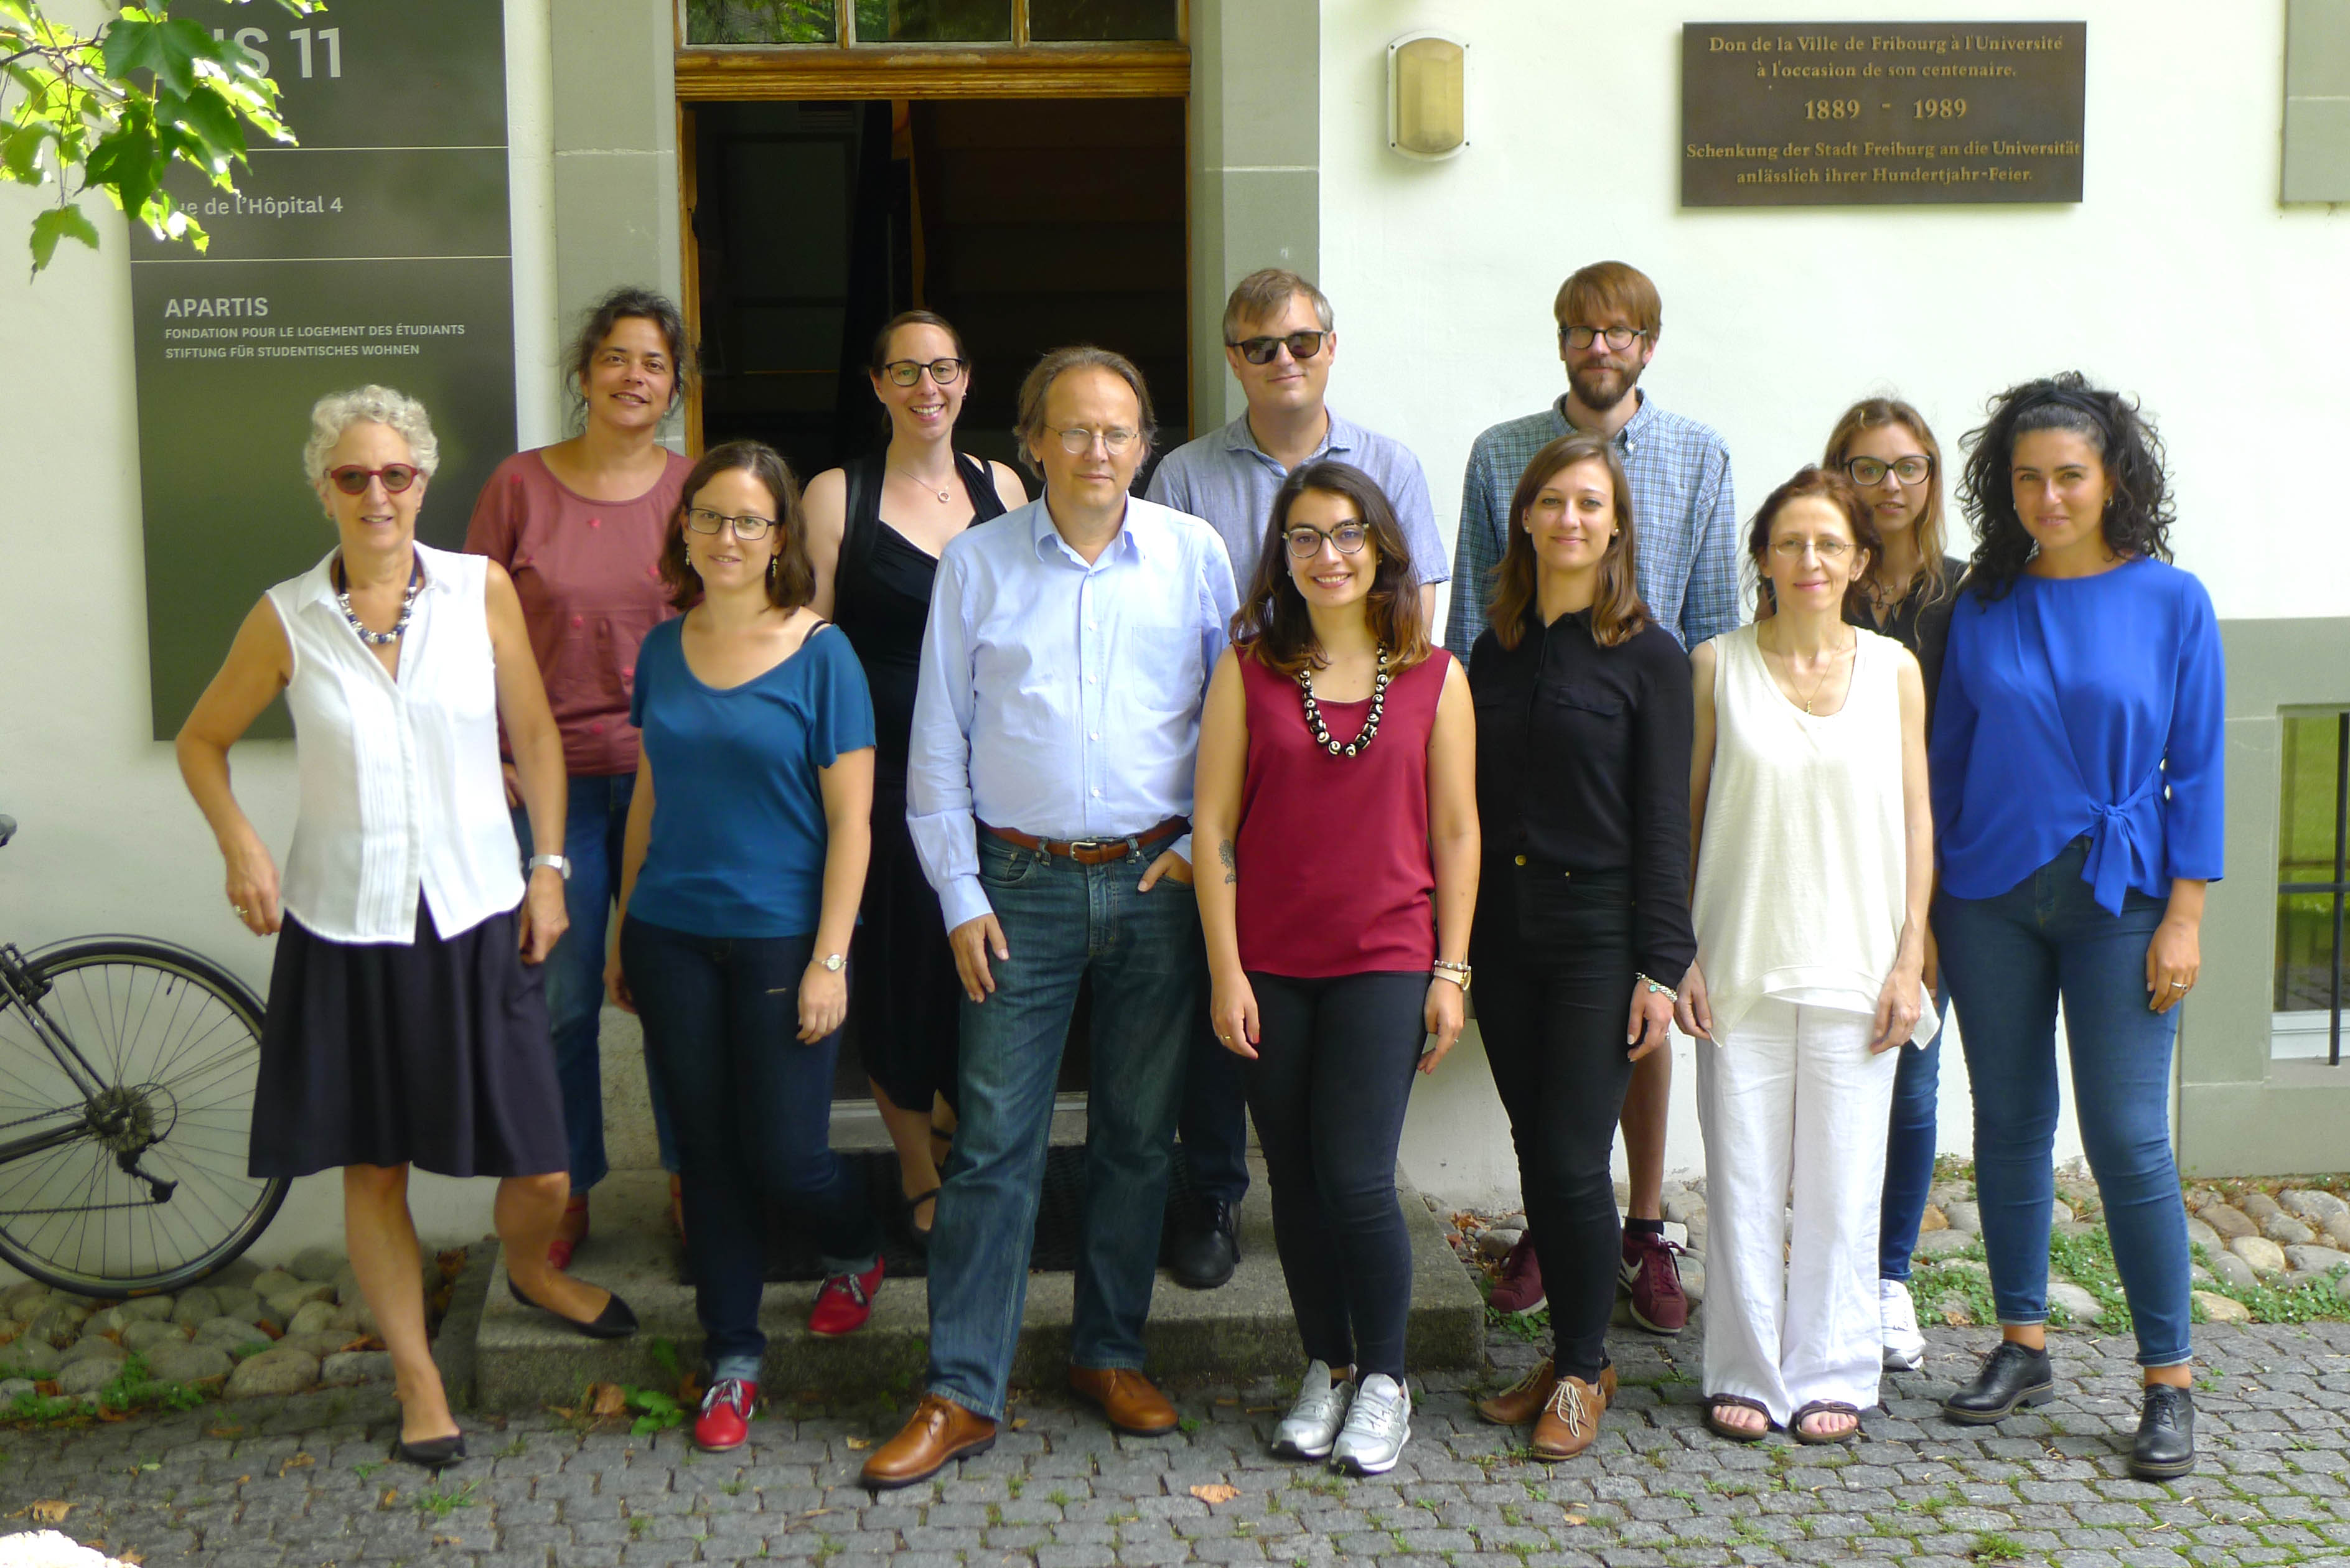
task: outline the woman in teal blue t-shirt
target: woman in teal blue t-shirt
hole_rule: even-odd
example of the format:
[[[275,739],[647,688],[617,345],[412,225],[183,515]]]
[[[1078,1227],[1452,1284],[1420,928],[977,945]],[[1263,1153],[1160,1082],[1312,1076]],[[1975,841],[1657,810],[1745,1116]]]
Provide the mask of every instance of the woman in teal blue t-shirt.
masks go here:
[[[756,442],[728,442],[708,452],[687,477],[660,565],[683,616],[658,626],[642,642],[633,680],[631,717],[644,733],[623,852],[620,941],[606,974],[613,1001],[642,1016],[647,1058],[668,1095],[681,1161],[689,1263],[706,1342],[709,1390],[692,1430],[697,1444],[716,1451],[741,1446],[757,1391],[765,1341],[757,1325],[764,1272],[764,1201],[789,1201],[812,1220],[827,1263],[809,1327],[818,1334],[844,1334],[865,1324],[882,1275],[879,1227],[862,1192],[828,1143],[829,1098],[847,996],[846,961],[869,856],[874,720],[861,666],[844,636],[806,607],[812,587],[797,483],[778,454]]]
[[[1983,1239],[2003,1339],[1944,1407],[1951,1421],[1985,1426],[2054,1393],[2045,1340],[2054,1134],[2059,1109],[2054,1029],[2062,1000],[2076,1113],[2134,1324],[2147,1391],[2129,1469],[2142,1480],[2178,1477],[2194,1465],[2189,1243],[2168,1118],[2178,1006],[2196,982],[2205,886],[2221,875],[2223,659],[2210,598],[2199,580],[2168,563],[2171,508],[2160,443],[2130,401],[2066,374],[2010,389],[1975,435],[1962,490],[1981,537],[1950,621],[1929,752],[1940,876],[1933,919],[1969,1068],[1975,1110],[1975,1158]]]

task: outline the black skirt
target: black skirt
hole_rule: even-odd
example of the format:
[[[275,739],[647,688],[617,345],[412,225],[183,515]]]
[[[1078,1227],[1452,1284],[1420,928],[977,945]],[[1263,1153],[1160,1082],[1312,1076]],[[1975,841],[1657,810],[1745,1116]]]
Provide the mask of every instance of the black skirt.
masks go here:
[[[253,1178],[293,1177],[354,1164],[416,1167],[451,1177],[537,1175],[568,1169],[569,1157],[546,1007],[543,966],[525,966],[517,950],[518,910],[494,916],[443,940],[421,899],[413,943],[348,944],[321,938],[288,916],[278,940],[263,1033],[248,1169]]]
[[[854,942],[848,1026],[868,1075],[902,1109],[928,1112],[935,1092],[953,1106],[958,1100],[957,1067],[962,987],[945,930],[940,898],[924,876],[906,823],[904,780],[877,771],[870,861]]]

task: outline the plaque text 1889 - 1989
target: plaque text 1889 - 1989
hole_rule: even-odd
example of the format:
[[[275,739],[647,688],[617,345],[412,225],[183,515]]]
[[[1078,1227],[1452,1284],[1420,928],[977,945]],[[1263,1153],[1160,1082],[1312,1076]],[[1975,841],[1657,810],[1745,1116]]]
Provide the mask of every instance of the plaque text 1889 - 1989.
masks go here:
[[[1687,207],[2078,202],[2082,198],[2085,23],[1747,23],[1685,25],[1683,33],[1681,202]]]

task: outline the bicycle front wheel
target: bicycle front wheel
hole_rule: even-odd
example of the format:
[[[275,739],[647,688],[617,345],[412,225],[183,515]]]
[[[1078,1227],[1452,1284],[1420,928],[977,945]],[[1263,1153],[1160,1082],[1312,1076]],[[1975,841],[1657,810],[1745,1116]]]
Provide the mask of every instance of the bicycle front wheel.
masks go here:
[[[99,1094],[88,1099],[21,1008],[0,1011],[0,1145],[71,1128],[74,1136],[0,1164],[0,1257],[50,1286],[96,1297],[120,1297],[175,1290],[202,1279],[241,1253],[276,1214],[288,1183],[245,1175],[258,1064],[263,1005],[245,985],[206,959],[169,943],[130,937],[92,937],[34,954],[27,961],[44,1016],[99,1079]]]

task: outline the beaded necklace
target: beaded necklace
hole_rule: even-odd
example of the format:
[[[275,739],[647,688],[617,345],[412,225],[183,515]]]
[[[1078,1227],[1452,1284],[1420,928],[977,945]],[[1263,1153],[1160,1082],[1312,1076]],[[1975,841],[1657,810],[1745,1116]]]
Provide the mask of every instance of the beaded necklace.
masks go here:
[[[338,556],[332,570],[337,601],[347,621],[364,644],[372,647],[387,646],[399,640],[411,623],[416,598],[421,587],[421,560],[412,560],[411,577],[404,593],[400,615],[394,626],[387,631],[377,632],[368,628],[355,611],[351,600],[348,576]]]
[[[1301,669],[1296,677],[1300,690],[1305,720],[1317,744],[1332,755],[1352,759],[1369,747],[1376,736],[1383,712],[1384,696],[1389,682],[1388,654],[1383,647],[1377,655],[1377,673],[1367,720],[1356,741],[1343,744],[1331,736],[1317,704],[1311,686],[1310,667]]]

